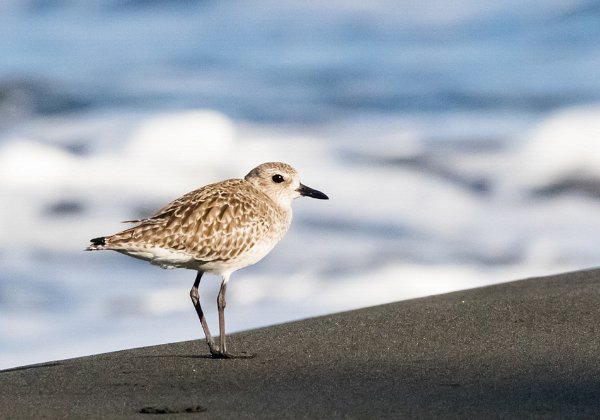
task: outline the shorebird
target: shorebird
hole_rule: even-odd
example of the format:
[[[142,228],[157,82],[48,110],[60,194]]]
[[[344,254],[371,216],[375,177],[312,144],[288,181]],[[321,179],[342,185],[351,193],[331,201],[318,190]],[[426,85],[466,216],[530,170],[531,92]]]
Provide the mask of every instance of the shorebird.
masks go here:
[[[284,236],[292,220],[292,201],[302,195],[318,199],[328,199],[326,194],[301,184],[297,171],[290,165],[278,162],[263,163],[252,170],[242,179],[231,179],[208,185],[188,193],[168,204],[150,218],[125,221],[137,225],[112,235],[91,239],[91,244],[85,250],[113,250],[129,256],[144,260],[164,268],[184,268],[196,270],[197,274],[190,295],[202,327],[212,358],[252,357],[246,354],[232,354],[227,351],[226,342],[224,311],[226,304],[225,296],[228,282],[232,273],[257,262],[267,255]],[[217,300],[219,324],[219,346],[213,340],[200,302],[199,285],[204,272],[221,276],[222,280]]]

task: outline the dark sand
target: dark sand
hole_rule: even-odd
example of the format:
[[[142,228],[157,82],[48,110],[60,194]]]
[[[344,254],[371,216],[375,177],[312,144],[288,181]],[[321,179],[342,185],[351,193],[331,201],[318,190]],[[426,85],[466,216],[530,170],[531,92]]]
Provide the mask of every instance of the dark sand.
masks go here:
[[[258,353],[252,360],[216,360],[208,358],[204,341],[177,343],[0,371],[0,418],[156,418],[159,412],[172,413],[157,417],[194,417],[215,419],[262,418],[565,418],[600,417],[600,269],[534,279],[396,303],[232,335],[230,341],[233,350],[242,349]]]

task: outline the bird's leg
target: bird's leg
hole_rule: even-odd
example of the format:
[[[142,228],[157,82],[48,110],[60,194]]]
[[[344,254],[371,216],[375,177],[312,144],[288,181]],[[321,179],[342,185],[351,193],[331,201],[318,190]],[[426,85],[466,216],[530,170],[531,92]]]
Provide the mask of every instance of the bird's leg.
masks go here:
[[[224,358],[251,358],[255,355],[245,353],[239,354],[232,354],[227,352],[226,347],[225,323],[224,314],[224,310],[226,306],[226,301],[225,297],[226,293],[227,285],[229,279],[229,275],[223,275],[223,281],[221,285],[217,300],[218,313],[219,317],[219,327],[220,335],[219,339],[220,343],[220,351],[218,355],[213,354],[213,357]]]
[[[210,352],[214,356],[219,354],[219,350],[216,346],[212,337],[200,303],[199,290],[198,290],[200,281],[203,274],[199,270],[193,286],[190,292],[190,296],[202,326],[206,339]]]
[[[226,347],[225,326],[224,311],[226,304],[225,294],[226,294],[227,283],[229,279],[229,275],[224,275],[218,296],[217,301],[218,312],[219,322],[219,329],[220,335],[219,339],[220,345],[220,351],[221,355],[226,357],[225,355],[227,354]]]

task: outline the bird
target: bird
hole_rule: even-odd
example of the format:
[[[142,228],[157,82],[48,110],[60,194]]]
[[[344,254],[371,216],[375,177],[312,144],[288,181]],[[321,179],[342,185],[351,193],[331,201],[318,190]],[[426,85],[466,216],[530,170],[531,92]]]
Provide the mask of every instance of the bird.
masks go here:
[[[325,200],[330,199],[326,194],[301,183],[297,172],[291,165],[280,162],[268,162],[255,167],[242,179],[229,179],[202,187],[190,192],[171,202],[148,218],[124,221],[136,225],[112,235],[93,238],[85,251],[111,250],[146,261],[164,268],[183,268],[198,271],[190,295],[203,331],[212,358],[238,358],[255,356],[247,353],[234,354],[228,351],[226,345],[225,322],[226,292],[231,273],[256,263],[268,254],[287,232],[292,220],[292,200],[302,196]],[[219,327],[219,341],[218,346],[211,334],[200,301],[199,287],[202,276],[207,273],[222,277],[217,300]]]

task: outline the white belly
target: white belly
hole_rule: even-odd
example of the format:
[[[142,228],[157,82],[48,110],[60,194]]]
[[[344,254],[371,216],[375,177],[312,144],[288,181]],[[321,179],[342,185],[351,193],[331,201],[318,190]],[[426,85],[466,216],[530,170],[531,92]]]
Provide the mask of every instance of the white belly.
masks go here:
[[[195,269],[205,272],[218,275],[230,274],[240,269],[256,263],[266,256],[274,247],[277,242],[260,242],[247,252],[229,260],[218,260],[199,264]]]
[[[157,247],[140,247],[138,248],[134,248],[122,250],[116,250],[119,252],[129,256],[147,261],[155,265],[157,265],[163,268],[175,268],[179,267],[184,268],[192,268],[187,266],[194,261],[191,255],[183,251],[179,251]]]
[[[240,255],[234,258],[225,260],[203,261],[196,260],[192,255],[186,252],[159,247],[143,246],[116,251],[129,256],[147,261],[162,268],[186,268],[218,275],[228,274],[250,265],[254,264],[262,259],[271,251],[278,241],[260,241],[252,248],[247,252]]]

